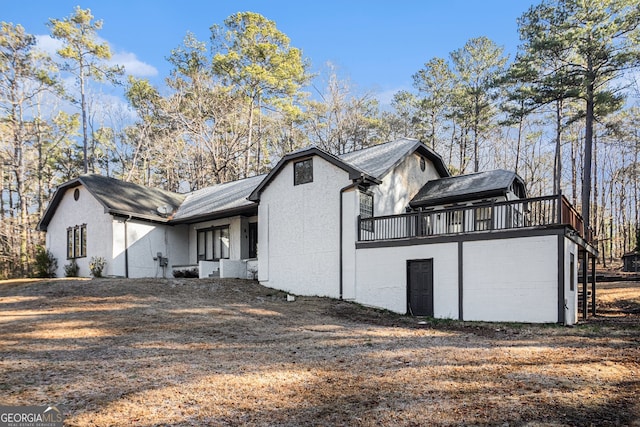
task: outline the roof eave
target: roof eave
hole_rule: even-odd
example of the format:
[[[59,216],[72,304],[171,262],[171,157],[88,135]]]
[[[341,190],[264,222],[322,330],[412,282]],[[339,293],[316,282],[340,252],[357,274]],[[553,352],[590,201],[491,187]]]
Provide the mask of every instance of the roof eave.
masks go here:
[[[106,209],[105,213],[118,217],[127,217],[133,219],[141,220],[155,223],[164,224],[168,223],[170,221],[170,217],[162,217],[157,215],[147,214],[143,214],[114,209]]]
[[[286,155],[282,158],[263,180],[252,192],[247,198],[248,201],[259,202],[262,191],[279,172],[282,167],[288,162],[309,157],[316,155],[322,158],[332,164],[346,171],[349,175],[349,179],[354,181],[358,179],[367,179],[378,184],[381,182],[378,178],[371,176],[336,157],[316,147],[311,148],[294,153]]]
[[[499,197],[501,196],[506,197],[506,190],[503,189],[495,190],[471,193],[461,195],[441,197],[424,201],[411,201],[409,204],[411,208],[440,206],[440,205],[463,202],[468,202],[474,200],[480,200],[492,197]]]
[[[36,230],[41,231],[47,231],[48,226],[64,194],[68,189],[73,188],[84,185],[81,181],[81,177],[77,177],[58,186],[55,191],[53,196],[42,217],[36,226]]]
[[[172,219],[168,222],[172,225],[190,224],[207,221],[241,215],[253,216],[257,214],[258,205],[254,203],[254,204],[220,210],[214,212],[177,219]]]

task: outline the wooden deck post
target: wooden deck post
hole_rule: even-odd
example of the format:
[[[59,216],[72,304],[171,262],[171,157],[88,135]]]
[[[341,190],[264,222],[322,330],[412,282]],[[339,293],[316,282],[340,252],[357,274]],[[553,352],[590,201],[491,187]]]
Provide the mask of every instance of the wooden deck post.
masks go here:
[[[592,257],[592,291],[591,295],[592,303],[591,301],[592,307],[592,316],[596,317],[596,257]]]
[[[587,296],[588,271],[588,260],[589,258],[587,250],[583,250],[582,275],[582,316],[583,320],[586,320],[588,311],[587,302],[588,301]]]

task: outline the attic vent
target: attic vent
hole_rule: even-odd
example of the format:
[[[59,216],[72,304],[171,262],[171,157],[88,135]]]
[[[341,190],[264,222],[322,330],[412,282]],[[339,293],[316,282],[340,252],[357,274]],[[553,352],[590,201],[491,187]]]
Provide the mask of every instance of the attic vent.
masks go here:
[[[77,187],[74,191],[74,195],[73,196],[75,201],[78,201],[80,194],[79,188],[78,190]]]

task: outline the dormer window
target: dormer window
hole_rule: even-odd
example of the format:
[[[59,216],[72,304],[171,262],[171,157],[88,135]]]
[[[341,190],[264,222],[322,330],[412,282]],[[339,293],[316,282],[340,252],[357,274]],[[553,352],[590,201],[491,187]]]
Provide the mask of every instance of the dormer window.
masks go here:
[[[294,185],[299,185],[307,183],[313,182],[313,167],[312,158],[302,160],[294,163]]]

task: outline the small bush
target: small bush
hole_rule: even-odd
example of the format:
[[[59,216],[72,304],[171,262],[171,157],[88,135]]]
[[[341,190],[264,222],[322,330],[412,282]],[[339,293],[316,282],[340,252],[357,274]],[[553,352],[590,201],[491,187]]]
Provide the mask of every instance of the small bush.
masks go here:
[[[98,278],[102,277],[103,270],[106,265],[106,260],[102,257],[95,257],[95,256],[91,258],[89,266],[91,273],[93,277]]]
[[[173,277],[176,278],[198,278],[199,276],[199,271],[196,267],[192,269],[179,269],[173,270]]]
[[[64,265],[65,277],[78,277],[79,271],[79,267],[76,262],[75,260],[71,260],[71,263],[69,264]]]
[[[57,260],[50,251],[41,246],[36,247],[35,264],[35,273],[36,277],[41,278],[52,278],[56,276],[56,272],[58,265]]]
[[[194,268],[195,269],[191,269],[185,270],[184,275],[184,277],[189,278],[198,278],[199,276],[199,270]]]

